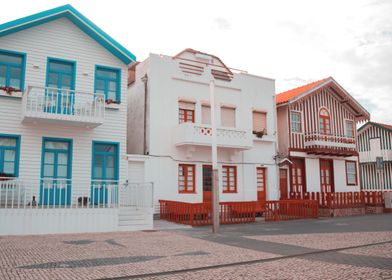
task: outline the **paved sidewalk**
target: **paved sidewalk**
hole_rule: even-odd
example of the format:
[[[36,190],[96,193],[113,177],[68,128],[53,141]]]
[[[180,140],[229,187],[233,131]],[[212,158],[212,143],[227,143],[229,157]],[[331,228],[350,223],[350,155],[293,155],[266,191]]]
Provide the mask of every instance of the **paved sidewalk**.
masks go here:
[[[392,215],[374,215],[374,216],[292,221],[286,222],[223,226],[220,235],[212,235],[210,227],[191,228],[167,224],[161,221],[156,226],[162,230],[141,232],[31,236],[14,236],[0,237],[0,279],[98,279],[166,272],[176,270],[191,269],[209,266],[224,265],[222,267],[147,277],[149,279],[392,279]],[[246,265],[232,265],[233,262],[256,261]],[[367,246],[349,249],[338,249],[363,245]],[[383,245],[373,245],[382,241]]]

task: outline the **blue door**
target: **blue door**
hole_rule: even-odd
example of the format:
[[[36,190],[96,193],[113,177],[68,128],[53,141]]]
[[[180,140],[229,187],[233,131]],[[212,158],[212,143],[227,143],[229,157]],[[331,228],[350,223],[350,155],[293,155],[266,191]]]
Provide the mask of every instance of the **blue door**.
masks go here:
[[[71,205],[71,154],[72,144],[71,140],[60,140],[48,138],[44,138],[43,145],[41,177],[40,194],[40,205]]]
[[[59,114],[73,114],[74,112],[75,92],[74,94],[75,84],[75,63],[67,61],[53,59],[49,59],[47,67],[47,79],[46,84],[47,88],[45,94],[45,112]]]
[[[119,163],[118,162],[118,144],[107,143],[101,142],[93,142],[93,167],[92,172],[91,203],[95,205],[103,205],[108,203],[109,195],[112,202],[114,198],[116,198],[118,183],[118,175],[119,177],[118,167]]]

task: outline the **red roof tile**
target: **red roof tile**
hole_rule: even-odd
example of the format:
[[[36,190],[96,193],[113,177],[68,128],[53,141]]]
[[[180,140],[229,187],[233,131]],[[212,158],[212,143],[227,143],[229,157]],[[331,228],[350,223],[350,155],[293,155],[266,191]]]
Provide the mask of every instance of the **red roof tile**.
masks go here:
[[[315,87],[329,79],[331,78],[329,77],[327,78],[310,83],[281,93],[277,94],[276,99],[276,103],[279,104],[285,103],[289,101],[291,99],[302,94],[303,93]]]

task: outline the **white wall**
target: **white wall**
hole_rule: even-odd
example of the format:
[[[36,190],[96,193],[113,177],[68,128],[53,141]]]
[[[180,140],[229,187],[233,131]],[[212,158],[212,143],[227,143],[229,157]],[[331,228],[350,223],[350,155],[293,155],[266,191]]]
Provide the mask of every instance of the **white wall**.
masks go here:
[[[88,189],[91,176],[91,166],[92,140],[100,140],[120,142],[120,155],[126,154],[126,131],[127,97],[126,93],[127,81],[127,68],[124,64],[67,19],[62,18],[38,26],[2,37],[0,41],[0,49],[22,52],[27,54],[25,86],[46,86],[46,66],[48,57],[58,58],[76,61],[76,91],[81,91],[93,93],[94,89],[94,73],[96,64],[114,67],[122,69],[121,78],[121,103],[118,110],[106,109],[105,123],[95,129],[77,128],[56,123],[51,125],[38,123],[26,124],[21,124],[21,99],[15,98],[0,97],[0,109],[2,117],[0,124],[0,133],[15,134],[21,135],[21,152],[19,173],[21,178],[40,178],[42,137],[56,137],[73,139],[73,156],[72,177],[75,183],[84,186]],[[120,181],[125,180],[127,175],[127,164],[122,155],[120,165]]]

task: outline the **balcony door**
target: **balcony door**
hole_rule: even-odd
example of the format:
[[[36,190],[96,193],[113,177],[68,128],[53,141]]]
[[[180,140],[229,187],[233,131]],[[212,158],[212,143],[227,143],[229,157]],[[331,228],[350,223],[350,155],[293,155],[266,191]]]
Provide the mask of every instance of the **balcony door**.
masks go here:
[[[334,192],[334,188],[333,169],[333,161],[328,159],[320,159],[320,176],[321,192]]]
[[[75,62],[53,59],[49,59],[47,66],[47,76],[45,96],[45,112],[59,114],[74,114],[74,106],[75,98],[74,94],[75,84]]]
[[[71,201],[71,159],[72,141],[70,140],[55,139],[49,138],[44,138],[43,144],[41,174],[40,195],[40,205],[70,205]]]
[[[202,181],[203,185],[203,202],[211,202],[212,200],[212,183],[213,177],[212,166],[210,165],[203,165],[203,175],[202,173],[203,179]]]

